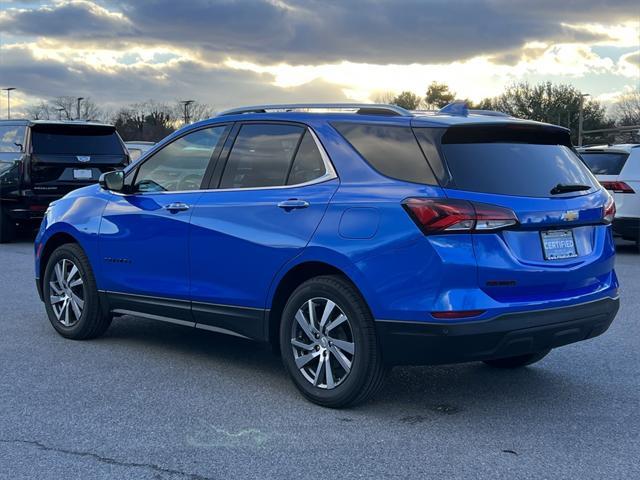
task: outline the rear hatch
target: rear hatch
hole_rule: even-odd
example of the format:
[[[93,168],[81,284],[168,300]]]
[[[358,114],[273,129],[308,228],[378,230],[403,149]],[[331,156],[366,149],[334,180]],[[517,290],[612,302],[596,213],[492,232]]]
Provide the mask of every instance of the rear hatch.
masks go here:
[[[584,162],[602,185],[614,196],[617,210],[619,216],[633,216],[634,204],[633,194],[637,193],[634,188],[633,179],[623,178],[621,174],[630,156],[629,152],[623,151],[617,151],[613,149],[595,149],[591,148],[582,152],[581,156]],[[635,211],[635,215],[639,214]]]
[[[478,214],[484,209],[490,212],[494,206],[513,212],[518,222],[503,229],[489,226],[480,232],[480,219],[472,237],[478,264],[478,280],[481,289],[500,302],[546,301],[584,295],[608,288],[612,279],[614,249],[604,217],[606,205],[613,207],[611,200],[573,150],[567,130],[551,126],[509,123],[492,125],[462,125],[450,127],[442,136],[439,148],[447,179],[443,184],[448,198],[470,201]]]
[[[33,192],[40,195],[61,196],[74,189],[97,182],[101,173],[124,167],[128,162],[128,155],[114,126],[85,124],[36,124],[31,129],[31,160],[30,173]]]

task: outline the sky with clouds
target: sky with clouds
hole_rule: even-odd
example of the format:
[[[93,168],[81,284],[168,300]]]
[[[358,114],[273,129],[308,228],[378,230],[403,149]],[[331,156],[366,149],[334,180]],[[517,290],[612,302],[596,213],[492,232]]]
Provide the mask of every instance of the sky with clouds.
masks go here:
[[[0,5],[0,87],[18,87],[12,98],[13,110],[19,114],[26,104],[61,95],[87,96],[110,108],[151,99],[165,103],[188,98],[211,104],[216,110],[246,104],[309,101],[370,101],[380,92],[410,90],[422,95],[431,81],[445,82],[463,98],[475,100],[499,94],[505,86],[516,81],[569,83],[607,103],[623,93],[640,89],[640,3],[636,0],[180,0],[47,0],[43,1],[1,0]]]

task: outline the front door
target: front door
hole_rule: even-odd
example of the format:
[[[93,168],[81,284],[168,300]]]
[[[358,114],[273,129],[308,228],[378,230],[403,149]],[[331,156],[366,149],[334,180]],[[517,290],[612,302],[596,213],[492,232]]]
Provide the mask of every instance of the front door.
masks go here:
[[[216,126],[189,133],[168,144],[127,175],[127,183],[131,184],[131,194],[114,193],[103,214],[100,232],[100,248],[102,260],[100,288],[108,291],[111,307],[124,313],[139,310],[148,314],[156,312],[159,316],[191,321],[189,291],[189,254],[188,249],[189,223],[195,206],[202,193],[200,188],[211,160],[218,152],[216,148],[222,142],[228,126]]]
[[[191,249],[191,287],[194,317],[199,327],[233,332],[252,338],[260,338],[263,334],[263,324],[267,291],[276,273],[306,246],[322,218],[329,202],[338,185],[338,180],[324,151],[311,131],[300,125],[271,123],[246,123],[240,127],[230,152],[222,154],[218,173],[213,180],[215,189],[204,191],[192,214]],[[222,169],[225,155],[228,159]]]

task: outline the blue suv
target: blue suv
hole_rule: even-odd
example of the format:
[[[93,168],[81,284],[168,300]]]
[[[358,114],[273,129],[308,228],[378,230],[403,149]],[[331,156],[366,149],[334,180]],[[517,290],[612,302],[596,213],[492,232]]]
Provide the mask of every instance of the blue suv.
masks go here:
[[[49,206],[35,243],[35,280],[53,328],[64,337],[83,340],[104,334],[114,316],[131,315],[267,342],[277,347],[296,387],[311,401],[331,408],[363,402],[377,391],[389,366],[480,361],[497,368],[521,367],[542,359],[553,348],[601,335],[611,324],[619,305],[611,226],[616,208],[610,195],[601,187],[573,150],[568,129],[453,105],[435,113],[409,111],[390,105],[313,104],[261,106],[232,110],[172,134],[123,171],[105,173],[98,184],[74,191]]]

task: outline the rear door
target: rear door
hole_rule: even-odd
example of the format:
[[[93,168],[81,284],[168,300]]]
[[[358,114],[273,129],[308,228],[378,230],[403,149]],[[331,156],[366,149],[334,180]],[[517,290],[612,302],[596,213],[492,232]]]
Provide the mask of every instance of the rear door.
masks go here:
[[[446,196],[509,208],[515,213],[519,221],[519,227],[494,233],[480,233],[473,235],[480,287],[497,300],[508,302],[546,300],[590,293],[610,286],[614,249],[608,228],[603,222],[603,208],[609,197],[570,146],[568,132],[552,127],[513,125],[480,126],[479,125],[450,127],[441,137],[439,149],[446,176],[444,183]],[[419,140],[425,142],[424,136],[416,129]]]
[[[114,127],[106,125],[35,124],[31,129],[31,158],[29,171],[32,188],[35,194],[57,198],[77,188],[97,182],[101,173],[124,167],[128,162],[128,154]]]
[[[302,251],[315,231],[338,184],[338,180],[324,151],[312,131],[301,125],[280,123],[244,123],[238,125],[223,152],[209,190],[204,192],[193,212],[190,240],[191,287],[194,317],[201,328],[223,329],[254,338],[263,337],[263,319],[267,291],[278,270]]]

